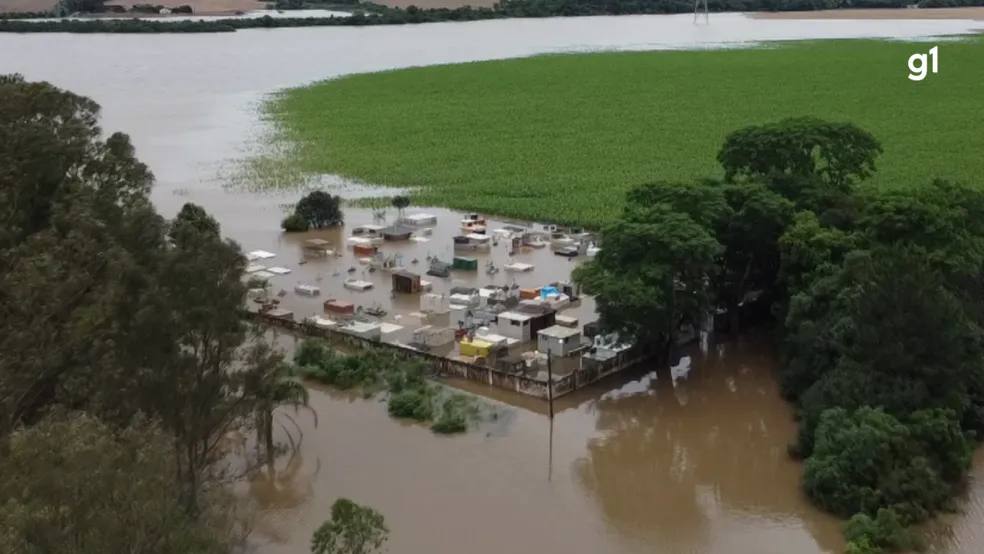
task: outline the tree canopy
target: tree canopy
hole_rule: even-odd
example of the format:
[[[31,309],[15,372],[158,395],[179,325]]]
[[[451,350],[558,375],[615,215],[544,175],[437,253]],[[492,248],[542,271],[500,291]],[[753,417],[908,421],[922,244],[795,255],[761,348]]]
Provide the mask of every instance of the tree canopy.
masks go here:
[[[600,253],[576,270],[574,277],[595,295],[602,327],[609,331],[670,346],[682,323],[697,325],[715,308],[729,313],[736,331],[743,302],[754,296],[771,307],[777,321],[782,362],[782,393],[795,404],[801,426],[791,453],[805,457],[804,489],[819,506],[852,520],[847,529],[851,552],[873,552],[911,547],[913,538],[906,527],[950,506],[952,489],[969,467],[972,440],[984,430],[984,199],[980,187],[938,180],[916,189],[868,190],[859,185],[874,172],[881,145],[870,133],[851,124],[796,118],[738,130],[727,137],[718,156],[725,180],[645,184],[628,193],[623,217],[602,230]]]
[[[389,531],[381,514],[369,507],[362,506],[345,498],[340,498],[331,506],[331,518],[320,526],[312,536],[311,554],[371,554],[379,552],[387,538]]]
[[[245,259],[238,245],[222,238],[220,224],[201,207],[187,203],[172,221],[156,213],[148,197],[154,177],[137,158],[127,136],[116,132],[105,138],[98,125],[99,107],[90,100],[46,83],[31,83],[16,75],[0,77],[0,453],[4,482],[0,484],[0,507],[6,514],[0,527],[0,549],[6,552],[116,552],[136,550],[149,553],[226,552],[236,533],[215,510],[231,475],[225,442],[229,432],[269,420],[266,414],[286,399],[265,389],[247,387],[281,357],[269,349],[247,356],[258,339],[239,316],[246,294],[244,279]]]

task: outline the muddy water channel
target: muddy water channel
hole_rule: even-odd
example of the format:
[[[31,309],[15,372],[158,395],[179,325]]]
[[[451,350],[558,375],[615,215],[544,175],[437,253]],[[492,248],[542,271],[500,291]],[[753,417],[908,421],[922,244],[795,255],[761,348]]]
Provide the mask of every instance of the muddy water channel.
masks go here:
[[[307,554],[311,531],[328,516],[328,507],[340,494],[381,510],[392,530],[389,551],[406,554],[499,554],[503,552],[773,554],[836,552],[843,547],[838,523],[809,506],[798,489],[800,466],[786,459],[785,446],[795,434],[788,407],[777,396],[776,363],[766,336],[751,336],[687,352],[672,369],[642,368],[560,400],[552,429],[541,404],[467,383],[465,387],[516,405],[497,421],[462,437],[440,438],[424,428],[390,420],[383,404],[321,390],[311,395],[321,424],[300,417],[304,440],[296,458],[281,461],[277,477],[250,483],[246,492],[266,510],[254,534],[264,553]],[[153,197],[160,211],[170,216],[186,201],[198,202],[220,219],[224,232],[248,250],[267,250],[278,255],[268,264],[291,268],[291,274],[273,278],[274,286],[290,290],[299,282],[319,281],[325,292],[365,305],[388,301],[389,286],[380,280],[373,292],[355,293],[339,287],[354,257],[298,265],[301,238],[280,235],[281,204],[296,202],[299,192],[256,193],[225,187],[223,177],[256,148],[255,139],[264,129],[256,108],[264,94],[324,78],[415,65],[469,61],[569,51],[711,47],[781,39],[924,36],[967,32],[982,24],[966,21],[788,21],[748,19],[740,15],[712,16],[710,25],[694,25],[686,15],[504,21],[395,27],[256,30],[218,35],[0,35],[0,73],[20,72],[30,79],[43,79],[93,98],[104,107],[104,128],[127,132],[159,180]],[[969,554],[984,551],[984,459],[979,458],[964,510],[934,531],[933,551],[950,554]],[[405,263],[431,255],[448,256],[451,230],[461,215],[425,207],[440,220],[431,242],[401,246]],[[529,254],[535,272],[516,275],[517,284],[534,286],[565,278],[572,263],[549,254]],[[321,304],[287,295],[299,317],[316,312]],[[347,210],[348,225],[371,223],[369,211]],[[414,309],[413,305],[396,305],[392,314]],[[473,279],[487,280],[481,268]],[[499,264],[505,253],[490,254]],[[506,273],[493,276],[506,285]]]

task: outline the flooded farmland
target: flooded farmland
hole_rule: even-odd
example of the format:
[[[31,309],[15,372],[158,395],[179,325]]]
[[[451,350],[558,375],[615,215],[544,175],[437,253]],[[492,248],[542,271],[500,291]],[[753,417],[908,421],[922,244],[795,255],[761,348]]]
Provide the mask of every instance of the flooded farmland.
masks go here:
[[[795,433],[789,410],[777,394],[775,359],[766,336],[753,336],[688,352],[672,369],[642,368],[559,400],[552,430],[541,403],[466,383],[464,387],[519,406],[493,425],[457,438],[437,437],[426,428],[391,420],[382,404],[322,390],[311,393],[320,425],[300,417],[305,436],[297,458],[281,461],[277,477],[252,482],[247,491],[266,511],[254,534],[264,553],[307,554],[310,535],[339,495],[380,509],[391,528],[390,552],[487,554],[505,552],[767,554],[814,554],[840,551],[843,546],[838,522],[809,506],[798,489],[800,466],[786,458],[785,446]],[[389,288],[382,280],[370,294],[339,290],[340,277],[356,264],[353,257],[298,265],[301,238],[280,234],[281,204],[296,202],[300,192],[255,193],[224,187],[222,177],[257,146],[252,141],[263,128],[256,107],[264,95],[281,88],[355,72],[569,51],[714,47],[780,39],[923,36],[969,32],[978,24],[968,21],[798,21],[754,20],[738,15],[714,15],[710,25],[694,26],[688,16],[615,17],[454,23],[399,27],[257,30],[218,35],[0,35],[0,70],[46,80],[93,98],[104,107],[104,129],[129,132],[141,157],[159,177],[154,199],[161,213],[172,215],[186,201],[200,203],[221,221],[224,233],[240,242],[245,250],[268,250],[292,273],[273,281],[284,288],[322,276],[326,293],[356,296],[362,304],[386,301]],[[934,532],[934,553],[973,554],[984,548],[984,462],[979,455],[964,510]],[[521,287],[562,279],[572,262],[533,252],[534,272],[515,276]],[[435,231],[433,241],[403,246],[405,261],[439,253],[449,245],[448,230]],[[371,223],[370,211],[346,210],[348,225]],[[462,214],[421,208],[438,216],[439,227],[456,223]],[[318,310],[319,303],[290,296],[299,315]],[[397,305],[394,314],[413,308]]]

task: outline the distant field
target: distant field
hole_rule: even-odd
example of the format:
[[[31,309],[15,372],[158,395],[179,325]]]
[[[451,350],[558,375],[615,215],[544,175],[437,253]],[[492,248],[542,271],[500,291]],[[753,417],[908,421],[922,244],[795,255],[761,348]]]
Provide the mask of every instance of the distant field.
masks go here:
[[[41,12],[53,9],[57,2],[56,0],[0,0],[0,13],[10,13]]]
[[[856,123],[876,134],[885,148],[873,186],[919,186],[935,177],[984,182],[984,96],[980,62],[984,59],[984,40],[976,38],[966,42],[939,42],[939,73],[917,83],[908,79],[907,59],[913,53],[926,51],[934,44],[855,40],[788,43],[767,49],[566,55],[421,68],[353,76],[292,90],[274,100],[270,107],[285,140],[298,146],[299,166],[306,172],[335,173],[375,184],[420,187],[418,202],[537,220],[544,219],[595,226],[618,214],[625,190],[650,180],[682,180],[721,174],[714,157],[726,134],[740,127],[803,114]]]

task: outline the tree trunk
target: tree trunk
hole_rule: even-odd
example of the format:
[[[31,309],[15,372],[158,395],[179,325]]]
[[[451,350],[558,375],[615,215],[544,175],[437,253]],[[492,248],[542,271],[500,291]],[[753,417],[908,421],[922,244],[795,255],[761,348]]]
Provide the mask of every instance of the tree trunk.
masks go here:
[[[734,336],[738,336],[740,329],[740,307],[737,300],[729,302],[727,309],[729,321],[729,332]]]
[[[271,471],[273,470],[275,455],[275,450],[273,436],[273,415],[272,411],[264,413],[265,423],[265,433],[267,463]]]

